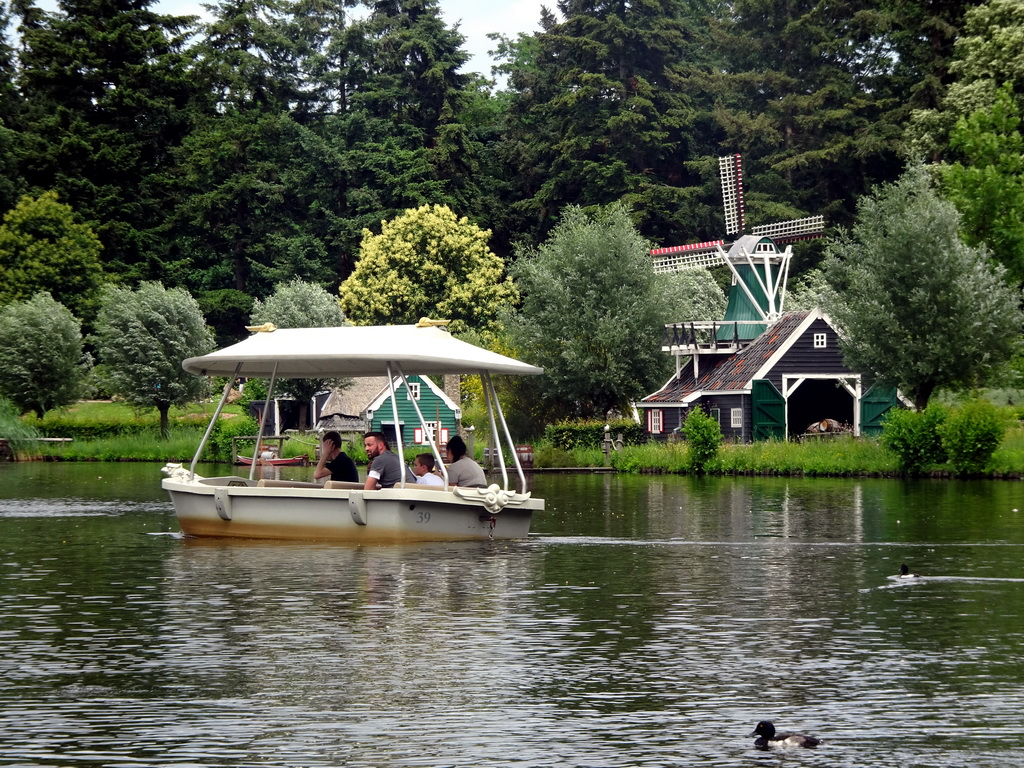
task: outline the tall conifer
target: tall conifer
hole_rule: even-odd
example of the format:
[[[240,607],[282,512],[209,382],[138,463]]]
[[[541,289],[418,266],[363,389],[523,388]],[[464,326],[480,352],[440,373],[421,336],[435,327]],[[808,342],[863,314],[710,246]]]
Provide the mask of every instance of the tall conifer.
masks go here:
[[[516,59],[509,65],[511,97],[508,134],[504,144],[505,158],[520,180],[512,203],[519,216],[507,225],[537,236],[547,230],[566,204],[601,205],[622,199],[629,201],[644,233],[658,240],[675,239],[696,229],[690,201],[696,177],[687,172],[687,161],[706,153],[694,131],[700,105],[690,87],[692,74],[705,64],[708,52],[697,3],[680,0],[563,0],[557,4],[563,20],[547,13],[541,17],[542,31],[531,40],[522,38],[509,48]]]
[[[25,99],[26,148],[22,155],[21,170],[29,186],[40,191],[52,189],[90,223],[103,243],[105,270],[131,281],[160,273],[163,242],[157,231],[169,206],[165,183],[173,147],[180,142],[185,126],[184,112],[190,88],[181,49],[190,18],[160,15],[151,10],[152,0],[62,0],[56,13],[42,13],[28,2],[19,6],[22,15],[19,84]]]

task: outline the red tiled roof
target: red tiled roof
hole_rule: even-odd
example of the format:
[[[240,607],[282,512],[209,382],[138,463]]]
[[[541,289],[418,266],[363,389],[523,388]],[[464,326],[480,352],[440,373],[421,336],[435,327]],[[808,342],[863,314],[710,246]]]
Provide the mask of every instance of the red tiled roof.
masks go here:
[[[678,377],[669,382],[664,388],[642,399],[644,403],[678,402],[695,393],[735,392],[749,389],[752,378],[763,366],[786,342],[808,315],[808,311],[794,311],[786,314],[747,347],[732,355],[717,357],[703,355],[700,359],[700,376],[694,380],[692,363],[683,367]]]

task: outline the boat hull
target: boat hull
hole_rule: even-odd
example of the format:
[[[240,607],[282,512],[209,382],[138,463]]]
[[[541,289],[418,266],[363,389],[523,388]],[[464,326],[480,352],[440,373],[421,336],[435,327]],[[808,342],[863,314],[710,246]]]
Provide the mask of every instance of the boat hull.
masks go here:
[[[169,493],[183,533],[189,536],[368,543],[517,539],[528,535],[533,512],[544,509],[544,502],[527,494],[503,493],[494,486],[489,489],[432,490],[412,486],[374,491],[351,488],[318,487],[312,484],[272,486],[238,477],[189,479],[180,469],[178,475],[164,479],[161,486]]]

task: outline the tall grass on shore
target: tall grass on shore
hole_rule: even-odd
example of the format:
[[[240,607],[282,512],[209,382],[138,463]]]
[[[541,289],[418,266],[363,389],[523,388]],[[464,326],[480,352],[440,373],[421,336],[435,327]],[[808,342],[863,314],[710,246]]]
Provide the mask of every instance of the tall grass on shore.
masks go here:
[[[136,433],[86,440],[75,440],[69,443],[47,446],[43,451],[44,456],[52,460],[83,461],[142,461],[165,462],[191,461],[203,433],[195,428],[171,428],[167,440],[160,439],[159,433],[145,430]]]
[[[895,472],[895,460],[876,440],[859,438],[843,437],[835,439],[801,442],[767,441],[744,444],[731,443],[722,445],[716,457],[705,465],[705,472],[712,474],[747,474],[829,476],[849,474],[889,474]],[[628,446],[613,457],[612,465],[623,472],[648,472],[685,473],[690,471],[691,461],[686,443],[681,442],[671,443],[651,443],[639,446]]]
[[[1003,475],[1018,473],[1024,473],[1024,428],[1016,427],[1008,430],[1001,445],[994,453],[989,462],[988,468],[991,472]]]
[[[35,454],[39,444],[33,441],[41,435],[34,427],[24,423],[20,418],[18,411],[12,403],[4,397],[0,397],[0,437],[7,441],[4,453],[13,456],[23,457]],[[5,454],[2,458],[9,458]]]
[[[84,423],[70,443],[44,443],[28,440],[32,453],[43,458],[86,461],[191,461],[211,411],[209,404],[180,410],[168,440],[160,440],[157,420],[121,403],[80,403],[59,413],[51,412],[42,424],[57,426],[55,437],[80,419]],[[806,476],[895,476],[900,473],[896,455],[885,448],[877,438],[838,436],[800,442],[770,441],[747,444],[726,443],[704,469],[711,474],[801,475]],[[611,466],[620,472],[689,473],[693,464],[686,442],[681,441],[629,445],[611,455]],[[1016,477],[1024,476],[1024,426],[1014,417],[1000,445],[987,464],[981,476]],[[534,467],[541,469],[602,467],[605,463],[604,453],[598,448],[562,449],[544,440],[534,444]],[[284,442],[284,456],[315,455],[316,436],[311,434]],[[361,434],[345,435],[347,452],[361,465],[366,461]],[[235,413],[225,413],[221,420],[243,430],[242,434],[253,434],[255,427],[239,423],[246,418],[239,406],[229,406]],[[33,418],[18,419],[13,410],[8,415],[9,427],[27,428],[26,436],[38,436]],[[951,473],[951,467],[945,463],[924,468],[925,472]],[[476,446],[478,459],[483,457],[483,441]]]

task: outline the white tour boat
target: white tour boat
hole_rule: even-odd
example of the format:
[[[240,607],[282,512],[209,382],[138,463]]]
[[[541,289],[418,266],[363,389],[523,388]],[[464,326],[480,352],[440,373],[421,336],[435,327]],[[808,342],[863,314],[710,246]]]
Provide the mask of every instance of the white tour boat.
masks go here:
[[[364,543],[506,539],[527,537],[533,512],[543,510],[543,499],[532,498],[491,380],[491,374],[537,375],[543,370],[455,339],[436,321],[423,320],[418,325],[283,329],[265,326],[243,341],[207,355],[184,360],[183,369],[201,376],[228,376],[220,402],[190,466],[167,463],[162,487],[169,492],[183,533],[190,536],[333,541]],[[395,424],[399,423],[393,384],[411,375],[480,374],[503,482],[480,488],[448,486],[447,471],[435,445],[431,447],[446,482],[442,487],[403,482],[390,489],[364,490],[362,484],[331,481],[324,483],[255,479],[255,465],[247,476],[202,477],[194,471],[236,378],[269,378],[268,404],[278,378],[328,378],[384,376],[391,382]],[[503,444],[518,476],[519,489],[510,486]],[[400,433],[398,444],[391,447],[406,465]],[[416,402],[412,401],[425,430],[425,420]]]

